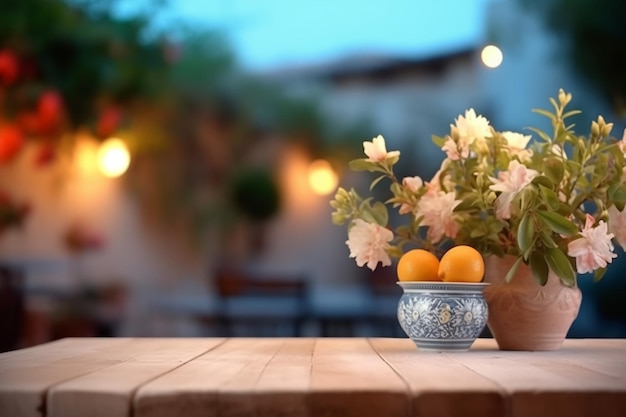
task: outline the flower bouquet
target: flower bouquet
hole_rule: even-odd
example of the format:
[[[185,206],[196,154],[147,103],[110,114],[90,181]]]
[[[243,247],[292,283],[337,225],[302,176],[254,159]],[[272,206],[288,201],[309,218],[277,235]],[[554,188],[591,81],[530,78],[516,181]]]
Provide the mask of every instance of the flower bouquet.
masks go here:
[[[439,255],[452,245],[468,245],[478,250],[485,258],[509,258],[514,260],[503,274],[505,282],[510,282],[522,264],[527,268],[540,286],[545,286],[550,275],[556,276],[565,287],[577,287],[577,274],[593,273],[594,280],[600,280],[616,255],[613,242],[626,247],[626,195],[625,172],[626,131],[620,141],[611,136],[612,125],[601,116],[592,122],[588,135],[578,135],[568,120],[581,111],[566,109],[573,96],[560,89],[557,97],[550,99],[552,110],[533,110],[551,121],[552,132],[530,127],[528,134],[496,130],[487,119],[470,109],[458,117],[446,136],[433,136],[433,142],[441,149],[443,159],[439,169],[429,181],[416,176],[399,179],[393,170],[400,157],[399,151],[387,151],[384,138],[380,136],[363,143],[366,158],[350,161],[350,169],[357,171],[367,171],[376,174],[371,182],[370,191],[380,184],[389,185],[389,198],[383,201],[361,196],[356,190],[340,188],[331,202],[333,223],[340,225],[348,224],[348,247],[357,264],[374,270],[378,264],[391,265],[391,257],[400,257],[412,248],[419,247]],[[401,222],[391,225],[389,209],[397,210]]]

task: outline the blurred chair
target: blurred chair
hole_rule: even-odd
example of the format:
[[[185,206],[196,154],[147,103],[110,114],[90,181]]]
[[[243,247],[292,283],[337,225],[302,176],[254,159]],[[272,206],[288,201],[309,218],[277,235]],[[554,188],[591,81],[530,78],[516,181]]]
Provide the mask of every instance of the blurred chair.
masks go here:
[[[0,352],[17,349],[19,346],[24,316],[24,277],[22,272],[17,268],[12,267],[8,265],[0,264]]]
[[[247,273],[237,269],[222,268],[217,271],[216,278],[216,289],[220,299],[220,310],[216,316],[222,336],[244,336],[253,337],[276,336],[301,336],[304,324],[309,314],[308,285],[306,278],[300,277],[263,276]]]

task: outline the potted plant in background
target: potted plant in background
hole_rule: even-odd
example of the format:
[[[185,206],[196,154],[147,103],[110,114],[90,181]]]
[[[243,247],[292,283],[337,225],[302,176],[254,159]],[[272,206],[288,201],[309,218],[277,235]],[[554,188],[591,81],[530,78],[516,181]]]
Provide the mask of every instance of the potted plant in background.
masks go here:
[[[451,245],[466,245],[477,249],[486,259],[485,281],[493,283],[484,290],[489,309],[489,327],[501,349],[526,350],[550,350],[559,348],[578,312],[582,296],[577,284],[577,274],[592,274],[595,281],[600,280],[615,256],[613,240],[626,246],[626,194],[624,153],[626,149],[626,133],[620,141],[611,136],[612,125],[599,116],[586,136],[577,135],[567,119],[581,112],[566,109],[573,96],[560,89],[557,98],[551,98],[552,111],[534,110],[551,121],[552,132],[548,133],[535,128],[529,128],[536,136],[497,130],[487,120],[470,109],[457,118],[446,136],[433,136],[433,140],[445,154],[440,168],[429,182],[418,177],[396,178],[393,169],[400,156],[398,151],[387,152],[384,140],[381,136],[363,144],[367,158],[351,161],[350,169],[380,174],[372,181],[370,190],[382,181],[390,181],[390,198],[383,202],[361,197],[355,190],[339,188],[332,203],[334,224],[349,224],[347,243],[359,266],[391,265],[391,257],[402,257],[413,244],[438,255]],[[397,209],[406,221],[394,228],[389,220],[389,208]]]

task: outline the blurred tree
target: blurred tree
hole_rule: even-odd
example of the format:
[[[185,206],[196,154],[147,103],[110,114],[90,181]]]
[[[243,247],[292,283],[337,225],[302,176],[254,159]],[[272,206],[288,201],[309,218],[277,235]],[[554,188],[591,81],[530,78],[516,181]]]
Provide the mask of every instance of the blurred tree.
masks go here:
[[[548,28],[561,36],[566,55],[575,70],[597,86],[621,117],[626,117],[626,47],[626,25],[624,21],[626,14],[626,2],[622,0],[519,0],[523,4],[539,14]]]
[[[100,128],[94,133],[108,133],[120,119],[114,110],[115,106],[127,106],[139,98],[154,99],[165,79],[168,65],[164,51],[165,43],[160,40],[146,40],[147,21],[141,17],[119,18],[110,13],[111,1],[79,2],[66,2],[55,0],[5,1],[0,18],[0,74],[3,96],[3,114],[18,120],[27,134],[52,137],[67,129],[88,125],[95,128],[99,120]]]
[[[272,184],[277,164],[276,140],[298,140],[308,147],[313,157],[335,154],[339,145],[358,137],[350,132],[333,132],[315,100],[291,97],[276,85],[245,73],[239,69],[235,55],[223,34],[204,28],[175,27],[176,42],[150,28],[150,14],[163,4],[157,0],[150,3],[153,8],[138,16],[120,17],[111,12],[116,0],[10,0],[4,2],[0,14],[0,164],[9,162],[18,154],[26,140],[33,140],[42,148],[34,164],[49,164],[60,149],[71,149],[78,132],[89,131],[92,137],[104,139],[113,135],[123,138],[133,154],[133,162],[124,179],[138,197],[148,219],[202,238],[207,227],[228,227],[242,220],[256,222],[267,219],[279,210],[280,197]],[[241,196],[242,172],[256,172],[256,180],[244,182],[246,196]],[[266,203],[261,220],[252,206],[262,200]]]

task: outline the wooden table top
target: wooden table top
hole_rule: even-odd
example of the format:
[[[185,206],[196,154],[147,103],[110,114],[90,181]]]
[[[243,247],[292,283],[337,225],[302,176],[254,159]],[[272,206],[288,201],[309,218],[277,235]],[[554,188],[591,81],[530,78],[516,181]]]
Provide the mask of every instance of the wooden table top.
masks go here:
[[[492,339],[478,339],[468,352],[446,353],[419,351],[409,339],[371,338],[69,338],[26,349],[0,354],[0,416],[12,417],[29,416],[65,417],[107,416],[149,417],[166,416],[392,416],[530,416],[535,417],[626,416],[626,339],[567,339],[561,350],[550,352],[500,352]]]

